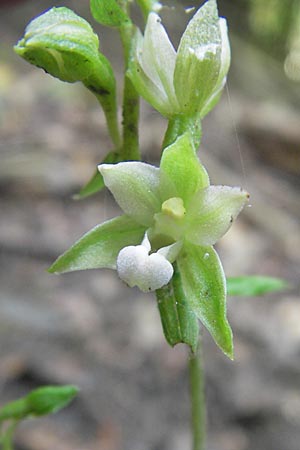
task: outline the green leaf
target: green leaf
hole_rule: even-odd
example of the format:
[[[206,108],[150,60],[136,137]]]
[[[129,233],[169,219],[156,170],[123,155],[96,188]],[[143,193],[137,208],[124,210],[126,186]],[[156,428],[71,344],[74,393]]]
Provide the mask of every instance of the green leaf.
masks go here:
[[[47,386],[39,388],[31,392],[26,398],[28,404],[30,409],[30,414],[36,416],[48,415],[49,414],[54,413],[67,406],[74,398],[78,392],[78,387],[71,385],[66,385],[64,386]]]
[[[104,182],[103,177],[97,168],[92,177],[84,187],[80,190],[78,194],[77,194],[72,197],[76,200],[79,200],[85,198],[94,194],[102,190],[105,186]],[[114,152],[110,152],[104,159],[101,163],[116,163],[120,160],[120,156],[118,153]]]
[[[175,262],[174,267],[174,274],[172,280],[164,287],[156,291],[157,301],[164,333],[164,334],[167,341],[172,347],[179,343],[184,343],[190,346],[192,351],[196,352],[198,343],[199,333],[199,322],[195,314],[191,309],[183,291],[181,283],[181,278],[180,273]]]
[[[233,351],[232,332],[226,317],[226,282],[222,266],[218,256],[213,247],[200,247],[186,242],[177,260],[179,270],[181,276],[182,288],[188,302],[190,308],[209,331],[216,343],[229,358],[233,359]]]
[[[130,23],[130,19],[122,7],[123,1],[121,0],[91,0],[90,3],[91,12],[95,20],[99,22],[100,24],[112,27],[120,27]]]
[[[115,165],[103,164],[98,167],[103,176],[105,184],[112,193],[115,199],[123,211],[137,222],[148,227],[152,225],[153,221],[153,217],[156,212],[160,211],[161,204],[159,186],[159,168],[145,163],[133,161],[127,161]]]
[[[142,241],[145,231],[145,229],[130,218],[126,216],[120,216],[97,226],[88,232],[83,236],[71,247],[63,254],[58,258],[48,270],[51,273],[61,273],[79,270],[102,268],[116,268],[116,261],[118,254],[122,248],[131,245],[138,245]]]
[[[24,397],[15,401],[13,401],[5,405],[0,411],[0,421],[11,420],[20,420],[28,417],[45,415],[56,412],[69,404],[78,393],[78,388],[72,385],[67,385],[63,386],[45,386],[34,390]]]
[[[172,182],[177,192],[177,196],[183,199],[186,207],[192,195],[200,189],[209,186],[209,177],[204,167],[200,162],[197,156],[190,136],[186,133],[178,138],[175,142],[166,148],[163,153],[160,165],[161,176],[166,175],[168,179]]]
[[[233,277],[227,278],[227,289],[228,295],[235,296],[257,296],[272,292],[281,291],[288,287],[287,281],[281,279],[265,276],[242,276],[240,277]]]

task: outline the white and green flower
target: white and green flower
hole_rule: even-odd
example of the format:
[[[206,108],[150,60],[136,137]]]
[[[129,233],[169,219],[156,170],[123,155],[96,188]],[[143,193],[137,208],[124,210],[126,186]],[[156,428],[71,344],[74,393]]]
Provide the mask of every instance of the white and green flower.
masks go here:
[[[227,231],[248,200],[249,194],[240,188],[223,186],[210,186],[206,170],[198,160],[191,138],[185,133],[164,151],[159,168],[145,163],[132,161],[115,164],[101,164],[99,169],[103,176],[105,184],[112,193],[124,214],[95,227],[80,239],[65,253],[54,262],[49,271],[57,273],[86,269],[106,268],[115,269],[122,280],[132,287],[137,286],[143,291],[154,291],[168,284],[174,275],[172,263],[176,262],[181,278],[182,288],[189,303],[189,307],[208,329],[218,344],[226,353],[230,354],[231,331],[226,318],[226,282],[221,264],[213,246]]]
[[[144,98],[163,115],[171,119],[176,114],[194,115],[199,114],[202,119],[218,101],[225,83],[230,63],[230,47],[228,39],[226,19],[218,17],[217,5],[215,0],[208,0],[196,13],[189,23],[181,39],[177,53],[171,43],[159,16],[153,12],[149,14],[145,30],[144,36],[138,31],[136,35],[135,46],[129,67],[128,74],[140,95]]]

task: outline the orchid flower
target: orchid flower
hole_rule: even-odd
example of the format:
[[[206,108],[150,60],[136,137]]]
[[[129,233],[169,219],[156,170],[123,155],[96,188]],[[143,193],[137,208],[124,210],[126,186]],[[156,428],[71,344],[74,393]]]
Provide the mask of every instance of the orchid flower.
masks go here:
[[[202,119],[218,101],[226,81],[226,77],[230,63],[230,49],[227,32],[226,19],[218,17],[217,5],[215,0],[209,0],[198,10],[189,23],[181,39],[177,53],[171,43],[159,16],[153,12],[149,14],[144,35],[137,31],[134,49],[129,66],[128,74],[139,94],[163,115],[170,118],[178,114],[193,115],[199,114]]]
[[[181,275],[182,286],[190,300],[190,307],[209,330],[218,344],[225,352],[221,334],[232,335],[226,317],[225,305],[226,299],[226,282],[220,260],[213,246],[227,231],[248,200],[249,194],[240,188],[223,186],[210,186],[206,170],[197,158],[191,137],[187,132],[164,150],[159,168],[142,162],[131,161],[114,164],[101,164],[99,168],[105,184],[125,214],[97,226],[86,234],[53,263],[49,271],[57,273],[86,269],[108,268],[117,270],[119,277],[131,287],[137,286],[144,292],[157,290],[169,283],[173,275],[173,267],[172,263],[176,262]]]

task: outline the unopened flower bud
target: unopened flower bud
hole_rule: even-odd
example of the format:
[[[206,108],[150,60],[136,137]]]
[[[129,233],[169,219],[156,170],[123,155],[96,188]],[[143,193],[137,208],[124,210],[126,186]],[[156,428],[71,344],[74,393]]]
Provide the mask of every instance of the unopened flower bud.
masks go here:
[[[71,82],[81,81],[88,84],[90,78],[95,79],[97,73],[98,83],[99,86],[94,86],[94,89],[111,91],[111,86],[114,85],[114,80],[110,65],[104,56],[99,53],[99,41],[97,36],[87,21],[76,14],[70,9],[63,7],[50,9],[30,22],[25,31],[24,37],[19,41],[15,47],[15,52],[32,64],[43,69],[48,73],[62,81]]]

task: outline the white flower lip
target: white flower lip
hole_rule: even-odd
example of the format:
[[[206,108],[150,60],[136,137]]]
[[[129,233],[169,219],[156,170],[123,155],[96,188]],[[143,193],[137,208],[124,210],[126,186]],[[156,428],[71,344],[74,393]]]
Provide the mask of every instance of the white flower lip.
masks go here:
[[[169,282],[173,275],[173,268],[171,263],[160,253],[153,253],[149,255],[150,248],[150,243],[146,233],[142,244],[137,246],[127,246],[120,251],[117,260],[117,271],[120,278],[131,287],[137,286],[141,290],[144,292],[154,291],[161,288]]]

